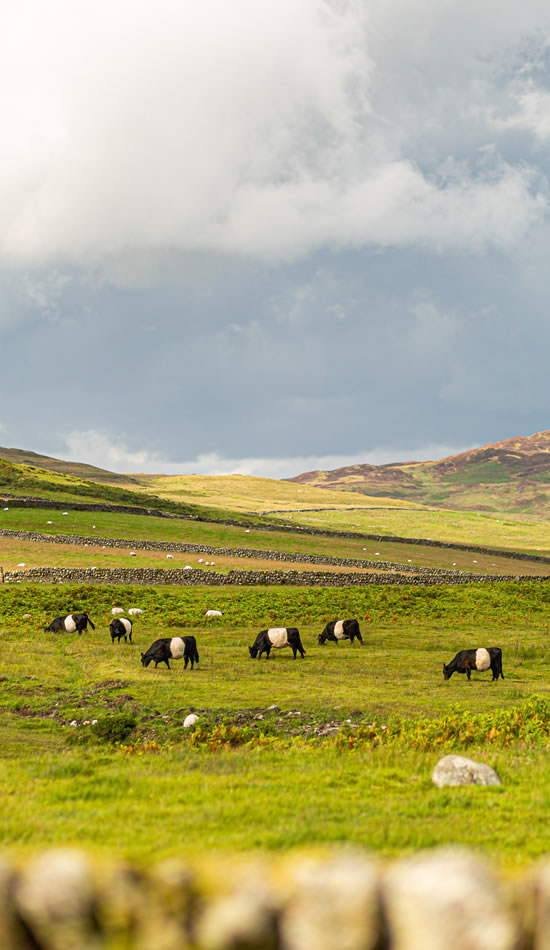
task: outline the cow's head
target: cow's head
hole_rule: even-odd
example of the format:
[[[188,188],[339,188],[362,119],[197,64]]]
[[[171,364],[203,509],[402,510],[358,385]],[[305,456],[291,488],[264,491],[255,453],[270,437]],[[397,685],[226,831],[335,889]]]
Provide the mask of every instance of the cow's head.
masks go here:
[[[444,678],[445,680],[449,680],[452,674],[452,670],[451,672],[448,667],[444,663],[443,665],[443,672]]]
[[[258,648],[255,646],[249,646],[249,651],[251,658],[256,658],[258,653]]]
[[[141,653],[141,662],[143,667],[148,667],[151,661],[151,657],[146,654]]]
[[[322,645],[324,644],[326,640],[326,636],[324,633],[320,633],[318,636],[318,643]]]

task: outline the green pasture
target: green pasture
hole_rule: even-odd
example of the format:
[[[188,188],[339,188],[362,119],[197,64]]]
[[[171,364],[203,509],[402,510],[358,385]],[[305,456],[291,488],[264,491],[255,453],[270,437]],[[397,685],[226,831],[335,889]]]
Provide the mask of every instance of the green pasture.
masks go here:
[[[241,548],[367,559],[377,562],[409,563],[419,566],[511,575],[526,574],[542,575],[550,573],[550,565],[531,563],[494,554],[487,554],[403,543],[395,541],[374,541],[363,538],[344,538],[309,535],[298,530],[291,532],[242,527],[190,520],[168,519],[106,512],[54,511],[46,509],[9,508],[8,512],[0,509],[0,528],[35,531],[51,535],[63,534],[99,538],[107,538],[204,544],[216,547]],[[492,519],[464,515],[461,520],[453,513],[402,513],[403,521],[399,524],[389,512],[376,512],[367,517],[359,512],[350,512],[340,521],[331,520],[336,512],[326,512],[326,524],[317,513],[307,524],[312,527],[390,535],[403,531],[402,537],[421,537],[498,547],[504,550],[528,551],[532,553],[550,553],[550,547],[535,551],[536,544],[527,544],[528,537],[518,536],[515,546],[511,537],[499,534],[499,526],[494,534]],[[11,561],[0,560],[6,571],[21,561],[27,562],[27,557],[20,557],[11,552]],[[96,553],[89,549],[89,565],[97,564]],[[468,538],[461,534],[461,524],[468,524]],[[534,534],[530,541],[542,540],[543,534]],[[0,557],[7,542],[0,539]],[[195,563],[189,560],[194,555],[182,555],[186,563]],[[548,529],[544,526],[545,544],[549,536]],[[104,551],[103,557],[113,557],[112,552]],[[301,514],[301,519],[306,526],[306,514]],[[540,525],[533,525],[533,532],[538,531]]]
[[[394,535],[402,537],[428,538],[449,543],[470,544],[503,550],[548,556],[550,552],[550,531],[547,521],[523,518],[517,515],[470,511],[436,510],[393,510],[389,509],[362,511],[308,511],[286,513],[285,518],[292,524],[321,529],[354,531],[384,535]]]
[[[349,841],[389,856],[448,842],[461,842],[488,852],[510,865],[526,863],[550,848],[547,814],[550,799],[549,724],[534,739],[505,732],[501,741],[476,740],[466,753],[496,766],[504,787],[436,790],[429,779],[436,760],[448,750],[462,751],[459,734],[437,723],[474,720],[516,722],[533,693],[550,702],[550,603],[543,585],[511,583],[464,588],[337,590],[298,589],[220,590],[19,585],[0,589],[0,728],[2,736],[0,767],[0,832],[5,847],[19,855],[53,844],[76,844],[145,861],[169,854],[281,848]],[[503,650],[504,681],[492,684],[487,673],[443,681],[442,666],[459,648],[498,644]],[[140,654],[156,637],[194,632],[201,661],[193,671],[173,660],[172,670],[141,667]],[[299,626],[307,657],[294,661],[289,650],[273,651],[270,661],[249,659],[248,648],[259,629],[276,623]],[[366,646],[316,643],[325,619],[345,614],[359,616]],[[111,644],[107,628],[112,604],[139,605],[147,611],[134,627],[134,644]],[[45,621],[76,608],[88,610],[98,628],[82,636],[42,633]],[[391,732],[400,720],[410,730],[393,743],[346,745],[355,728]],[[193,736],[182,729],[183,718],[193,706],[205,738],[193,746]],[[433,739],[415,748],[414,735],[433,722]],[[212,605],[224,610],[222,619],[208,621],[203,612]],[[116,730],[121,724],[129,729],[121,742]]]

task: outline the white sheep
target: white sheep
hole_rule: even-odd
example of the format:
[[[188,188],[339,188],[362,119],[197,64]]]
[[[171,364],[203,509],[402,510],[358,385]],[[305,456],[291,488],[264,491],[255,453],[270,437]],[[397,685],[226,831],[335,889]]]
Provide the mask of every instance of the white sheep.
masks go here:
[[[139,615],[143,614],[143,610],[141,608],[133,607],[134,608],[130,608],[127,612],[129,616]]]
[[[218,610],[214,609],[210,609],[205,612],[205,617],[219,617],[223,616],[222,612]]]
[[[114,616],[124,613],[124,609],[120,607],[113,607],[111,610],[111,615]]]

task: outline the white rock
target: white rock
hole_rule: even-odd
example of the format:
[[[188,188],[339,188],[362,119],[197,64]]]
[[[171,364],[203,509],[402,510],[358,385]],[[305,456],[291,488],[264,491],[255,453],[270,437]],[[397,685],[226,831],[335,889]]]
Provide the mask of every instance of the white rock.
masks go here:
[[[69,512],[65,511],[61,514],[66,515],[68,515],[68,513]]]
[[[4,511],[8,511],[9,509],[10,508],[6,507],[5,506]]]
[[[193,726],[198,722],[199,718],[196,714],[192,713],[185,718],[183,723],[183,727],[187,729]]]
[[[449,754],[438,761],[432,774],[432,781],[439,788],[462,785],[501,785],[502,781],[494,769],[486,764],[459,755]]]
[[[173,555],[171,554],[167,554],[166,557],[168,559],[173,559]]]
[[[48,526],[49,525],[53,524],[53,522],[51,521],[47,521]]]
[[[31,619],[31,614],[27,613],[22,616],[22,619]]]
[[[68,724],[72,727],[77,727],[78,723],[77,720],[73,720]]]
[[[192,566],[190,565],[185,565],[184,570],[192,570]]]
[[[198,563],[203,563],[204,558],[203,560],[203,558],[199,558],[198,561]]]
[[[21,568],[24,568],[26,566],[25,562],[19,562],[17,566]]]
[[[129,556],[135,557],[136,555],[136,553],[132,551],[129,554]]]

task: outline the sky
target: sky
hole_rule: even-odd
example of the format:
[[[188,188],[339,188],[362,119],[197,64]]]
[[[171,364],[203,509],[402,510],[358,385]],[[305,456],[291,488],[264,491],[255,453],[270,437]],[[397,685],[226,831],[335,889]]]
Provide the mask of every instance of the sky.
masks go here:
[[[497,440],[550,428],[550,318],[550,5],[544,0],[236,0],[96,0],[91,5],[64,0],[9,0],[0,7],[0,443],[120,471],[230,473],[283,477],[355,463],[437,458]]]

